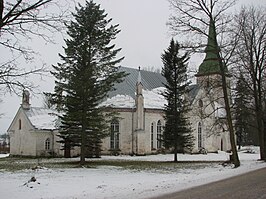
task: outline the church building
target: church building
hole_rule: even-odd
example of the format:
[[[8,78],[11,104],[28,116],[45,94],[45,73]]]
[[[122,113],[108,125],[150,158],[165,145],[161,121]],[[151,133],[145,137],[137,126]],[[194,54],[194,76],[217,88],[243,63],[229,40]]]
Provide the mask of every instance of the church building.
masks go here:
[[[102,147],[102,154],[131,154],[140,155],[160,153],[164,150],[163,145],[159,139],[163,134],[163,128],[165,124],[164,117],[164,106],[167,102],[161,94],[165,90],[164,86],[165,80],[163,76],[159,73],[130,68],[121,67],[120,70],[130,74],[124,78],[124,81],[115,85],[115,90],[110,92],[108,98],[100,104],[106,107],[106,111],[114,110],[118,113],[118,117],[110,122],[110,135],[103,140]],[[229,137],[225,119],[226,113],[224,108],[223,95],[221,84],[221,75],[217,56],[214,51],[212,39],[214,29],[210,26],[208,43],[205,52],[205,58],[201,64],[196,75],[197,83],[190,86],[190,90],[185,97],[187,97],[192,108],[188,114],[195,139],[194,147],[191,153],[197,153],[203,149],[209,152],[216,152],[220,150],[226,151],[231,149]],[[59,123],[55,111],[48,109],[37,107],[31,107],[29,100],[29,94],[26,90],[23,95],[22,103],[8,130],[10,137],[10,155],[40,156],[63,156],[66,152],[61,150],[62,146],[56,141],[59,141],[58,133],[60,124]],[[75,148],[68,152],[72,156],[79,155],[79,149]],[[228,76],[228,85],[230,84]]]

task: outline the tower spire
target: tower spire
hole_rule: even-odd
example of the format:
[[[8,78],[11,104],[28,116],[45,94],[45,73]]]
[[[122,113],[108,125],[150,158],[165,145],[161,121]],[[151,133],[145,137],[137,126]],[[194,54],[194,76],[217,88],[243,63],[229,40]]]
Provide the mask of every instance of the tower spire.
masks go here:
[[[209,29],[207,46],[206,47],[204,53],[205,51],[205,58],[199,67],[198,73],[195,75],[198,76],[214,74],[220,74],[220,72],[219,59],[217,55],[217,51],[219,48],[219,46],[217,46],[216,38],[216,34],[215,25],[213,19],[210,19]]]

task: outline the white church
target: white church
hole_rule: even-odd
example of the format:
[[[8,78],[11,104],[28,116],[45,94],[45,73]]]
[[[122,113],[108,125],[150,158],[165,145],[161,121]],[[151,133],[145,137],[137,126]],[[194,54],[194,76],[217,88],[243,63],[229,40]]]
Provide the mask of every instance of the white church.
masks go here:
[[[115,110],[119,115],[119,119],[113,120],[110,124],[110,135],[103,140],[101,154],[131,154],[142,155],[159,153],[164,150],[162,144],[159,140],[163,133],[164,122],[164,106],[167,102],[161,94],[164,89],[163,83],[165,83],[164,77],[159,73],[135,69],[131,68],[121,67],[120,70],[130,74],[125,77],[123,82],[115,85],[116,90],[109,93],[109,97],[101,105],[107,107],[106,111]],[[188,114],[192,126],[195,139],[194,147],[191,153],[197,153],[203,149],[209,152],[216,152],[220,150],[226,151],[231,149],[230,141],[225,119],[226,115],[223,104],[221,81],[221,77],[217,58],[211,47],[211,39],[209,39],[207,47],[205,51],[206,55],[204,60],[201,64],[196,75],[197,83],[190,86],[190,92],[186,95],[191,105],[191,110]],[[10,137],[10,154],[22,156],[63,156],[68,153],[72,156],[78,156],[80,152],[78,148],[74,148],[67,152],[60,146],[58,134],[60,125],[55,111],[39,107],[32,107],[30,104],[29,92],[25,91],[23,95],[22,103],[17,112],[8,130]],[[228,76],[228,86],[230,83]]]

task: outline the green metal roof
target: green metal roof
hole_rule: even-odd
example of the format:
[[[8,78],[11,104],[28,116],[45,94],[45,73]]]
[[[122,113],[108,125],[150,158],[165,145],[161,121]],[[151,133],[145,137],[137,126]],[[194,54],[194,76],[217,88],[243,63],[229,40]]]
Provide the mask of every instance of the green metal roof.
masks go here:
[[[215,38],[216,33],[215,32],[215,28],[213,20],[210,21],[208,40],[207,45],[207,46],[205,49],[205,54],[206,52],[205,58],[199,67],[199,69],[197,75],[197,76],[204,75],[219,73],[220,73],[219,59],[218,58],[216,50],[220,48],[216,45]]]
[[[123,81],[114,85],[115,90],[112,91],[108,93],[108,97],[112,97],[118,94],[127,95],[128,95],[134,98],[135,96],[136,88],[136,84],[139,80],[139,69],[130,68],[126,67],[120,67],[119,71],[124,72],[128,74],[123,80]],[[166,83],[166,81],[164,77],[159,73],[148,71],[142,70],[140,71],[141,77],[141,82],[145,90],[151,90],[155,88],[162,87],[164,87],[164,83]]]
[[[138,81],[139,73],[139,69],[130,68],[126,67],[120,67],[119,71],[123,71],[127,73],[128,74],[124,79],[123,81],[114,85],[115,90],[111,91],[108,93],[108,97],[112,97],[118,95],[118,94],[123,95],[128,95],[132,97],[134,100],[135,96],[136,88],[136,84],[139,80]],[[154,72],[142,70],[140,71],[141,77],[141,83],[143,84],[143,88],[146,90],[151,90],[160,87],[165,87],[164,84],[166,84],[166,80],[161,74],[161,73]],[[199,89],[199,85],[190,85],[189,88],[189,92],[188,94],[191,101],[195,98]]]

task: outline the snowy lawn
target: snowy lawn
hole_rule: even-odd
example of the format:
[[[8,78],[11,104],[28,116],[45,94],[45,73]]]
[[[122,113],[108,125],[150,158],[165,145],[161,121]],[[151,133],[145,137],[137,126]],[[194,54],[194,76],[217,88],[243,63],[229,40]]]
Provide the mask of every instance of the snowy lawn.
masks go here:
[[[89,161],[85,168],[79,168],[75,162],[79,159],[42,159],[38,161],[33,159],[4,158],[0,159],[0,194],[1,198],[15,199],[50,198],[62,199],[69,198],[85,199],[122,198],[147,198],[173,192],[195,186],[241,174],[250,171],[261,168],[266,167],[265,163],[256,160],[260,158],[258,153],[245,153],[244,151],[239,153],[241,164],[240,168],[234,169],[230,166],[223,167],[218,161],[222,162],[228,160],[229,154],[220,151],[218,154],[198,155],[187,155],[179,154],[178,157],[181,163],[171,163],[174,155],[162,155],[140,156],[131,157],[129,156],[105,156],[98,160],[94,159]],[[13,168],[4,169],[3,167],[9,165],[23,165],[32,168],[37,162],[42,166],[34,170],[30,169],[17,170]],[[216,161],[210,163],[205,161]]]

